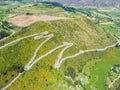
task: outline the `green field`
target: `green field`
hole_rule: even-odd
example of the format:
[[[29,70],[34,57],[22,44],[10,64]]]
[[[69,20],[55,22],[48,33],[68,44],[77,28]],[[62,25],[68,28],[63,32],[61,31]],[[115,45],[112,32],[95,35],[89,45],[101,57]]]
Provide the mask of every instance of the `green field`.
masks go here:
[[[114,65],[116,65],[120,63],[119,57],[120,51],[120,49],[116,48],[118,49],[109,50],[108,54],[107,54],[101,59],[95,60],[89,64],[88,62],[85,68],[87,68],[84,72],[84,73],[88,73],[89,72],[89,74],[86,74],[90,77],[89,82],[90,83],[86,84],[86,88],[87,90],[91,89],[89,90],[93,89],[102,90],[106,90],[105,87],[105,80],[108,74],[109,69]],[[87,69],[88,71],[86,71]]]

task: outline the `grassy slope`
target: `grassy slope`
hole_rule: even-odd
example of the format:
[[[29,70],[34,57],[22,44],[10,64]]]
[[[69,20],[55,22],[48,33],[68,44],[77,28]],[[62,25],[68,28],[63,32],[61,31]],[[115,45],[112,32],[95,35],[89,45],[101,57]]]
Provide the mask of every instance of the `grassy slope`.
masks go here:
[[[114,35],[120,36],[120,32],[114,23],[113,25],[108,24],[106,25],[100,25],[105,31]]]
[[[120,10],[115,10],[107,13],[114,19],[120,19]]]
[[[88,69],[86,72],[85,70],[85,73],[89,73],[87,72],[89,71],[90,74],[87,75],[92,78],[89,79],[89,82],[86,86],[86,88],[87,90],[92,89],[93,86],[94,90],[96,88],[98,90],[105,90],[105,80],[108,74],[109,69],[114,65],[119,64],[120,62],[119,58],[120,50],[120,49],[116,50],[118,49],[112,49],[114,50],[109,50],[108,54],[105,55],[104,58],[101,59],[97,59],[90,63],[91,62],[87,63],[88,64],[84,67]]]
[[[65,52],[65,56],[68,55],[72,55],[81,49],[100,48],[101,48],[114,43],[116,41],[108,34],[107,34],[101,29],[96,26],[90,21],[86,19],[82,18],[80,19],[66,20],[62,20],[46,22],[40,22],[25,28],[23,28],[23,30],[14,35],[14,36],[3,42],[0,42],[0,45],[4,45],[3,44],[24,36],[27,35],[39,32],[48,31],[51,33],[52,33],[56,36],[55,37],[48,41],[41,49],[38,54],[39,56],[50,50],[55,47],[61,44],[62,44],[63,41],[66,41],[74,43],[74,46],[69,49]],[[49,88],[49,90],[53,90],[61,87],[58,82],[60,81],[61,82],[63,81],[61,76],[63,75],[57,70],[53,69],[53,66],[61,49],[59,50],[58,50],[52,54],[46,57],[36,64],[30,71],[26,73],[14,84],[10,88],[11,90],[16,89],[20,89],[24,88],[28,90],[29,88],[33,88],[35,90],[45,90]],[[17,72],[22,69],[32,56],[35,49],[44,39],[43,39],[39,41],[34,41],[33,38],[29,38],[31,39],[26,39],[17,43],[16,43],[11,46],[1,50],[0,53],[0,72],[1,70],[0,83],[1,87],[5,86],[8,82],[9,82],[18,74]]]
[[[97,89],[98,90],[105,90],[105,81],[108,74],[108,72],[113,65],[119,65],[120,63],[119,57],[120,51],[120,49],[119,48],[115,49],[116,48],[109,50],[108,53],[109,54],[107,54],[101,59],[99,59],[93,60],[87,63],[87,64],[84,68],[84,72],[89,74],[87,75],[90,77],[91,77],[89,81],[89,85],[88,83],[86,86],[87,89],[91,89],[93,87]],[[105,24],[107,25],[100,25],[105,31],[114,35],[120,36],[120,32],[116,26],[115,24],[111,25],[109,24]],[[118,84],[118,83],[119,82],[115,83]],[[113,90],[112,88],[111,90]]]
[[[28,13],[33,14],[38,16],[39,15],[46,15],[44,14],[51,15],[56,15],[54,14],[65,12],[62,8],[53,6],[54,5],[40,4],[39,2],[37,6],[37,4],[32,6],[22,7],[20,7],[14,10],[14,13],[18,13],[22,14],[20,13],[24,14],[22,13],[27,14]]]

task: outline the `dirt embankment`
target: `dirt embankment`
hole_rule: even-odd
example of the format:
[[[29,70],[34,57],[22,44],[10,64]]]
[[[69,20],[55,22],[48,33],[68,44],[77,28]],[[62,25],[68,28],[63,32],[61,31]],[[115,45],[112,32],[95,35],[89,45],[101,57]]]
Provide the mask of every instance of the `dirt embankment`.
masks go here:
[[[67,19],[69,18],[63,17],[50,16],[46,15],[39,16],[25,15],[18,15],[20,16],[16,16],[9,19],[9,22],[16,25],[21,27],[25,27],[30,25],[38,21],[47,21],[56,20]]]

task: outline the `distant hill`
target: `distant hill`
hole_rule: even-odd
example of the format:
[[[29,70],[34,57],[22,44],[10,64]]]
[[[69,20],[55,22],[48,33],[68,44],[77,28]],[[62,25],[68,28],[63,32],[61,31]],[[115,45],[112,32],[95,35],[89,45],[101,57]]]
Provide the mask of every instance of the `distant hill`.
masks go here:
[[[56,2],[61,3],[66,5],[70,5],[83,6],[93,6],[98,7],[111,6],[115,7],[120,9],[120,0],[28,0],[30,1],[26,0],[0,0],[1,1],[17,1],[21,2],[22,1],[28,2],[35,1],[33,2],[37,2],[41,1],[39,2],[43,1],[52,2]]]
[[[83,6],[94,6],[99,7],[108,6],[112,6],[118,8],[120,8],[120,0],[46,0],[49,1],[53,1],[57,2],[68,5],[72,5]]]

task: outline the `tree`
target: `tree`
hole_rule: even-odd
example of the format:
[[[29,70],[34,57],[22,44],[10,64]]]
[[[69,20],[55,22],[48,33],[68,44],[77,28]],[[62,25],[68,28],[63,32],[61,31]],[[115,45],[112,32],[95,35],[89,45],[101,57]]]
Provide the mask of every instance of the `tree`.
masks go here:
[[[9,36],[9,34],[5,31],[1,31],[0,34],[0,39],[4,38],[5,37]]]
[[[73,69],[75,68],[69,67],[68,66],[66,75],[69,76],[73,79],[76,79],[74,78],[78,75],[76,75],[76,71]]]
[[[18,2],[22,2],[22,0],[18,0]]]

